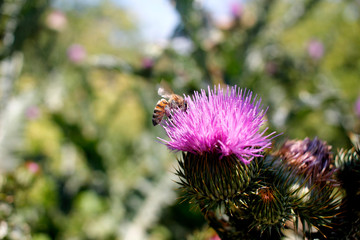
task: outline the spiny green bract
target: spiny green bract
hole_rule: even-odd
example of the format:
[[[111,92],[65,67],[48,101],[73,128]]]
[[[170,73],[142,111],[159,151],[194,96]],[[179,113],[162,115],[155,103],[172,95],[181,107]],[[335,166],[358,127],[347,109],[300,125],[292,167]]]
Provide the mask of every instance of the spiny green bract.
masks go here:
[[[214,206],[224,203],[229,200],[237,198],[242,195],[249,186],[257,182],[255,180],[259,173],[258,164],[245,164],[241,162],[233,155],[224,157],[219,161],[219,154],[206,153],[202,155],[197,155],[190,153],[183,153],[182,158],[178,161],[180,169],[176,170],[180,180],[179,184],[184,188],[187,199],[197,202],[201,202],[202,204]]]
[[[332,227],[332,220],[339,214],[340,202],[339,193],[334,184],[316,184],[306,176],[297,174],[294,169],[282,164],[280,158],[269,155],[263,158],[255,158],[251,163],[246,165],[239,161],[233,155],[219,160],[218,156],[209,154],[199,155],[188,153],[183,153],[182,158],[178,160],[179,166],[177,173],[180,179],[180,184],[185,193],[185,198],[198,205],[211,226],[217,231],[222,239],[278,239],[283,235],[283,231],[288,228],[301,232],[303,237],[311,235],[321,237]]]

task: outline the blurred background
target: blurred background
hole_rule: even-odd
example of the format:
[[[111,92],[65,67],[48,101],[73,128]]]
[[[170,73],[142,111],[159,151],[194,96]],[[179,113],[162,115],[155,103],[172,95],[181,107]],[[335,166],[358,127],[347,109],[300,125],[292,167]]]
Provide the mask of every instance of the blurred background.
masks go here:
[[[253,90],[261,98],[264,106],[269,106],[267,114],[269,130],[284,133],[278,139],[318,137],[333,146],[333,150],[351,147],[348,131],[359,132],[360,106],[360,0],[354,0],[166,0],[86,0],[82,1],[64,0],[5,0],[0,2],[0,239],[123,239],[127,240],[156,239],[216,239],[213,231],[209,229],[199,211],[182,200],[176,184],[176,154],[169,152],[156,138],[166,138],[161,126],[153,127],[151,120],[155,104],[160,98],[156,92],[162,78],[179,94],[189,94],[213,84],[234,85]]]

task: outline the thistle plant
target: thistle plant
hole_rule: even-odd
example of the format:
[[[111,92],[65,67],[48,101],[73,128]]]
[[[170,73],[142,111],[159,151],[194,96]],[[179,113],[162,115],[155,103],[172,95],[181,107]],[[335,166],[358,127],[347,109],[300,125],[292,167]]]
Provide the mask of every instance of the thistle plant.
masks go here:
[[[279,148],[271,149],[277,133],[273,132],[268,133],[265,116],[267,109],[261,105],[261,99],[248,90],[243,90],[235,86],[223,89],[219,86],[196,92],[191,96],[185,96],[188,106],[187,111],[173,110],[170,118],[161,124],[167,133],[168,139],[160,139],[170,150],[183,152],[178,160],[178,168],[176,172],[179,178],[178,182],[186,200],[199,207],[205,218],[221,239],[280,239],[290,234],[297,235],[304,239],[347,239],[357,235],[359,229],[347,226],[351,221],[359,223],[359,208],[352,199],[359,199],[360,164],[359,150],[342,151],[335,157],[331,151],[332,147],[320,139],[288,140]],[[356,179],[357,183],[354,188],[351,179]]]

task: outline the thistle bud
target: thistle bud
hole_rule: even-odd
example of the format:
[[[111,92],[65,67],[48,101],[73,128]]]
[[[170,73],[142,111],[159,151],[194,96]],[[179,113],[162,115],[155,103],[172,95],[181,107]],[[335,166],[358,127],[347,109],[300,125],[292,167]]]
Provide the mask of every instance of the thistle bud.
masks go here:
[[[332,161],[331,147],[324,142],[316,138],[313,141],[308,138],[303,139],[305,140],[290,140],[286,141],[279,151],[278,154],[286,165],[295,170],[297,174],[309,179],[310,183],[319,183],[334,182],[333,176],[335,171]]]
[[[251,212],[259,225],[258,227],[266,227],[271,226],[277,224],[283,224],[287,214],[284,207],[282,196],[274,189],[270,187],[260,187],[256,192],[255,197],[252,202],[250,206]]]

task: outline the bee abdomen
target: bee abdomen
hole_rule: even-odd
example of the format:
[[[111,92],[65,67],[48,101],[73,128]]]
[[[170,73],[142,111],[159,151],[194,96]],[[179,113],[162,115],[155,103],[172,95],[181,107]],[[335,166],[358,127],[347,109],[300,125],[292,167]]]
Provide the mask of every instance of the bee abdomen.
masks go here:
[[[166,107],[168,103],[165,99],[162,99],[158,101],[153,113],[152,120],[152,122],[154,126],[158,125],[161,121],[165,113],[165,107]]]

